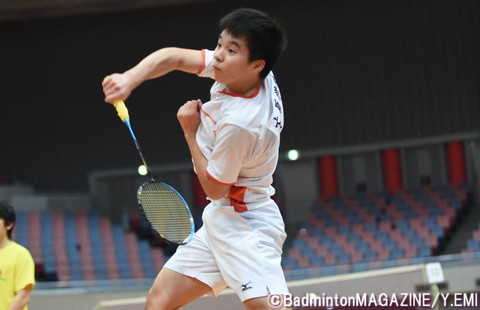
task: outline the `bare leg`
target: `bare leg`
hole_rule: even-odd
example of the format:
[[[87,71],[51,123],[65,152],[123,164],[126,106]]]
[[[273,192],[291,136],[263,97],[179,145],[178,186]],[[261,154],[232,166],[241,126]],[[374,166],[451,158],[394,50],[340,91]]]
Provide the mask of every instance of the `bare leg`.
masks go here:
[[[189,277],[166,268],[163,268],[158,275],[147,296],[146,309],[149,310],[173,310],[193,301],[210,292],[211,288],[204,283],[194,278]]]
[[[249,299],[243,302],[244,305],[247,310],[273,310],[271,309],[280,310],[284,310],[288,309],[281,306],[277,307],[273,307],[277,305],[270,305],[268,297],[258,297],[260,298],[255,298]]]

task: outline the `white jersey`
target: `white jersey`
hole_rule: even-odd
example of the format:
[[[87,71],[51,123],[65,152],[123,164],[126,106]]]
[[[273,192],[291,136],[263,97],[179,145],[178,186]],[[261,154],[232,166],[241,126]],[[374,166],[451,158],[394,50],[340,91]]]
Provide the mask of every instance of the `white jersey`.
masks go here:
[[[248,97],[241,96],[225,92],[225,85],[217,82],[211,87],[211,100],[203,104],[201,111],[201,123],[197,131],[196,139],[200,149],[208,161],[207,172],[209,178],[221,184],[232,185],[228,197],[221,199],[220,203],[232,205],[237,212],[241,212],[258,208],[269,203],[274,191],[272,185],[272,177],[278,161],[278,154],[280,139],[280,133],[283,127],[283,108],[280,92],[275,80],[274,75],[270,72],[259,89],[255,93]],[[213,64],[213,51],[203,50],[203,65],[197,75],[214,78]]]

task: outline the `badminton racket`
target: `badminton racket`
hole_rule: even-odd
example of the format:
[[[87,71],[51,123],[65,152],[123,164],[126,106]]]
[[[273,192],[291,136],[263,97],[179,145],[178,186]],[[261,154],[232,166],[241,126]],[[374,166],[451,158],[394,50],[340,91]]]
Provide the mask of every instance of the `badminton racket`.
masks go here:
[[[114,105],[118,115],[127,127],[133,139],[144,166],[146,169],[149,180],[142,184],[137,191],[137,201],[142,214],[153,230],[158,236],[167,241],[174,244],[180,245],[188,243],[193,237],[195,230],[194,221],[190,210],[184,198],[171,186],[165,183],[156,181],[151,173],[137,139],[131,125],[128,110],[123,100],[115,100]]]

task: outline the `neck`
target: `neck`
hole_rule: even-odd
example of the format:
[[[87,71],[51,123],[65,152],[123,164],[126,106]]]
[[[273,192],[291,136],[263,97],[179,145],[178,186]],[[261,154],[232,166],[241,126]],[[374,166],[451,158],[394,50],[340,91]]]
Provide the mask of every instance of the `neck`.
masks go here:
[[[254,80],[249,83],[245,83],[238,85],[225,85],[226,87],[226,92],[233,94],[244,96],[248,97],[256,92],[258,88],[262,85],[263,81],[263,80],[259,78]]]
[[[10,241],[8,237],[5,236],[3,239],[0,239],[0,249],[2,249],[9,245],[11,241]]]

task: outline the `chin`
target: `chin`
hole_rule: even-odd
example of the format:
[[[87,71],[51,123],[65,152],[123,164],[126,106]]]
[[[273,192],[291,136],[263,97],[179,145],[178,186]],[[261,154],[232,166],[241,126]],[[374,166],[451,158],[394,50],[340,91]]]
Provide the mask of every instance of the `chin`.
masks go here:
[[[222,77],[220,77],[217,75],[215,75],[215,81],[222,84],[225,84],[225,79],[222,79]]]

